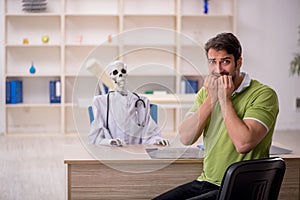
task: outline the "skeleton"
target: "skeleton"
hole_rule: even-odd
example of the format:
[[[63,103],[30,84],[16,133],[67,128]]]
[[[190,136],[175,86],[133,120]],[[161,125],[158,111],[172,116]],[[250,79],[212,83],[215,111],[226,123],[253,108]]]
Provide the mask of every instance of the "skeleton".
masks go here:
[[[108,65],[108,69],[109,75],[115,86],[115,92],[111,92],[109,98],[97,97],[99,100],[94,101],[94,105],[100,103],[104,104],[104,99],[106,105],[110,104],[110,110],[106,113],[111,113],[109,120],[106,120],[111,130],[105,130],[101,127],[90,130],[90,142],[96,144],[106,144],[114,146],[121,146],[124,144],[152,144],[169,145],[169,141],[161,137],[160,129],[150,116],[149,105],[149,101],[146,97],[140,96],[125,89],[127,75],[127,68],[126,64],[120,61],[115,61]],[[104,142],[103,135],[109,135],[105,133],[99,134],[100,128],[103,132],[107,132],[111,131],[110,136],[112,138]],[[140,125],[140,118],[144,119],[142,125]],[[100,116],[106,115],[107,114],[102,112]],[[137,123],[133,119],[133,118],[137,119]],[[137,107],[137,101],[139,105]],[[97,124],[93,125],[97,127]],[[97,135],[102,135],[101,137]]]
[[[115,86],[115,90],[124,96],[125,95],[127,95],[127,91],[125,89],[127,74],[127,65],[124,63],[120,61],[115,61],[109,65],[109,70],[110,70],[109,74],[112,81],[114,82]]]
[[[115,86],[115,90],[121,94],[122,96],[127,95],[127,91],[125,89],[126,80],[127,76],[127,68],[126,64],[118,60],[110,64],[109,69],[110,67],[110,72],[109,74],[112,81],[114,82]],[[114,138],[116,139],[111,139],[110,142],[111,145],[122,146],[124,142],[119,138]]]

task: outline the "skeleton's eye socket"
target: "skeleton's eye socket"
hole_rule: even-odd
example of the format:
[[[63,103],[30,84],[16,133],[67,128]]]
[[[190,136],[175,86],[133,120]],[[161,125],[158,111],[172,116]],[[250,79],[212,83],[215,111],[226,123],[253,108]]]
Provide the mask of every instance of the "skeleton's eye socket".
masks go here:
[[[117,75],[118,74],[118,70],[114,70],[113,73],[113,75]]]
[[[126,69],[122,69],[121,72],[124,74],[126,74]]]

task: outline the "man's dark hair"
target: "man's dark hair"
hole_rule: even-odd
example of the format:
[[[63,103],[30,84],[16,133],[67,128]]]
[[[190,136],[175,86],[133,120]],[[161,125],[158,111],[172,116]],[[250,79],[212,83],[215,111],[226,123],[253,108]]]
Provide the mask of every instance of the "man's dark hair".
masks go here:
[[[237,60],[241,57],[242,49],[242,48],[238,39],[231,33],[221,33],[217,35],[209,40],[205,45],[206,56],[208,56],[208,52],[210,48],[217,50],[217,51],[221,50],[225,50],[228,54],[233,54],[235,61],[236,64],[237,62]]]

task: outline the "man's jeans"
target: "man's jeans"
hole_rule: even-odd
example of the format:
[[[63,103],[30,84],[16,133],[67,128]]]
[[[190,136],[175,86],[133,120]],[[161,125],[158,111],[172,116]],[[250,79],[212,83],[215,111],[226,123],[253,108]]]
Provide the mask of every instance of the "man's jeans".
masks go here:
[[[214,200],[217,198],[218,192],[220,187],[214,184],[205,181],[201,181],[195,180],[193,181],[177,187],[167,192],[162,194],[159,196],[154,198],[153,200],[204,200]]]

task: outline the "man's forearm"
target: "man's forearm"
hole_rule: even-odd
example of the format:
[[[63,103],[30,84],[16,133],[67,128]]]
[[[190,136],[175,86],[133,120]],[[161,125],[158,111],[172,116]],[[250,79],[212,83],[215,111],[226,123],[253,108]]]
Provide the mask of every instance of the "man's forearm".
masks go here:
[[[181,124],[179,128],[180,139],[182,143],[186,145],[190,145],[197,141],[198,139],[201,135],[208,119],[212,111],[214,104],[210,99],[211,98],[207,98],[195,113],[188,115],[185,119]]]
[[[242,153],[246,153],[252,150],[263,138],[266,134],[266,129],[261,124],[254,120],[248,120],[244,121],[244,120],[239,118],[233,106],[231,101],[229,101],[221,105],[222,111],[222,113],[227,132],[237,151],[237,152]]]

